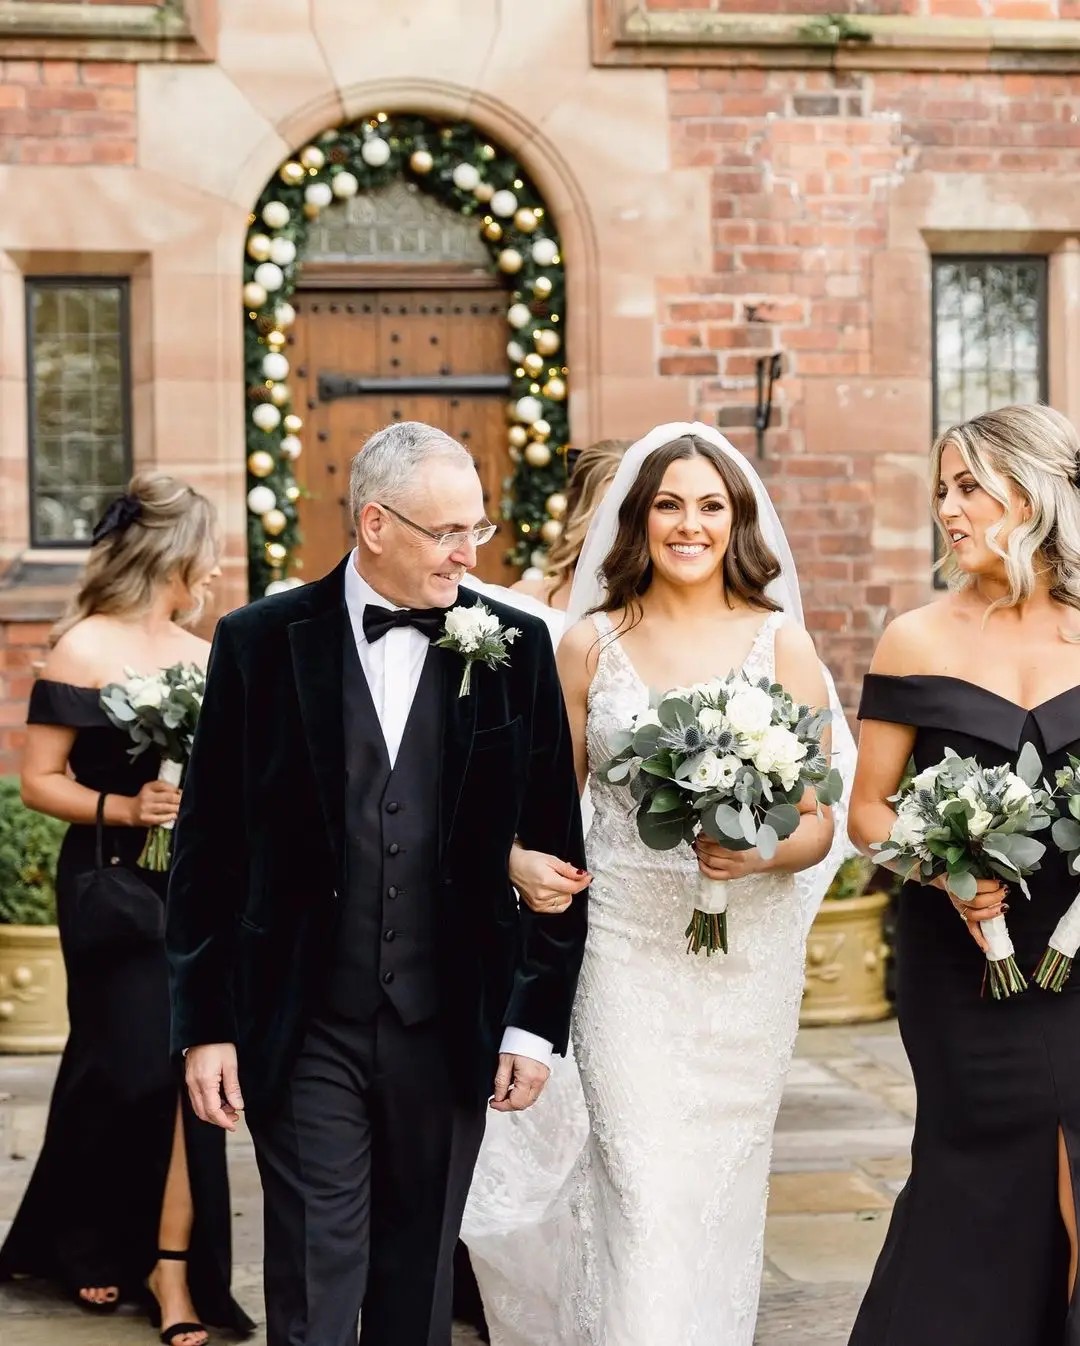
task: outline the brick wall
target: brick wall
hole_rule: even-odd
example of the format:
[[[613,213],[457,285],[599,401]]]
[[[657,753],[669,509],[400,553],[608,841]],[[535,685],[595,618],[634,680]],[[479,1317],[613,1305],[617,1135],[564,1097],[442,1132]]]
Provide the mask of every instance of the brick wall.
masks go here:
[[[819,15],[832,13],[850,15],[856,24],[859,16],[868,15],[982,19],[1033,20],[1074,19],[1080,17],[1080,0],[738,0],[737,5],[724,0],[644,0],[643,8],[652,11],[710,11],[722,14]]]
[[[135,66],[127,63],[56,61],[10,60],[0,63],[0,164],[135,164],[136,153],[136,112]]]
[[[45,658],[50,622],[0,622],[0,776],[17,772],[24,735],[27,703],[35,674],[35,667]]]

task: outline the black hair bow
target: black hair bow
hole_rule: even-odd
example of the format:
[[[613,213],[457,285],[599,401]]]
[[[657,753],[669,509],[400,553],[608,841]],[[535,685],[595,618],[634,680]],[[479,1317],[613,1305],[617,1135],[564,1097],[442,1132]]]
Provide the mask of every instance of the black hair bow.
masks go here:
[[[115,533],[124,531],[139,518],[142,512],[141,502],[133,495],[125,494],[116,498],[109,504],[93,530],[91,545],[96,545],[106,538]]]

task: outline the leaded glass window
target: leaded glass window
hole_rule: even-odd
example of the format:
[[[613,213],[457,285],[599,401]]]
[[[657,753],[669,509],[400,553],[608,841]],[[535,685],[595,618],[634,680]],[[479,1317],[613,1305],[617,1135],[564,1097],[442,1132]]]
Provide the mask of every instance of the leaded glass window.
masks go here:
[[[1032,256],[943,256],[933,260],[933,437],[952,425],[1003,405],[1045,401],[1047,393],[1046,356],[1046,259]],[[935,558],[939,553],[940,539],[935,529]]]
[[[125,280],[40,278],[27,280],[27,304],[31,538],[34,546],[85,546],[107,501],[123,490],[131,473],[128,346],[128,294]]]

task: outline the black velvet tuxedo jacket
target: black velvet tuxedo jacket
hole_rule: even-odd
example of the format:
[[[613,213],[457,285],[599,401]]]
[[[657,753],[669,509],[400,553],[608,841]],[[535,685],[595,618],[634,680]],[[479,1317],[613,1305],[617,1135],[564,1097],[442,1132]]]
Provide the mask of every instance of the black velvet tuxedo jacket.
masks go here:
[[[249,604],[222,619],[215,634],[204,703],[183,791],[169,890],[166,936],[172,986],[174,1051],[202,1043],[236,1042],[246,1105],[269,1106],[283,1085],[327,975],[345,880],[345,773],[343,739],[343,641],[354,639],[344,603],[345,561],[321,581]],[[428,657],[440,660],[444,726],[442,758],[430,765],[440,778],[438,931],[442,1018],[455,1081],[463,1102],[489,1096],[503,1025],[512,1025],[548,1039],[563,1053],[586,933],[587,894],[580,894],[562,915],[538,916],[518,904],[507,875],[512,840],[584,866],[580,813],[568,726],[548,633],[540,620],[461,590],[458,605],[483,601],[504,625],[520,629],[507,666],[494,670],[475,664],[470,694],[459,697],[462,655],[433,647]]]

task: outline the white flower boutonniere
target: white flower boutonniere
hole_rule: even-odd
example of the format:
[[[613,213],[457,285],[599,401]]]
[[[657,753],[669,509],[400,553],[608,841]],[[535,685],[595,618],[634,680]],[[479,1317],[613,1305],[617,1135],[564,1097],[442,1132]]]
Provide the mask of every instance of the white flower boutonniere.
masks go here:
[[[457,606],[447,611],[443,634],[435,643],[438,647],[452,650],[460,654],[466,663],[459,691],[459,697],[467,695],[470,689],[472,666],[479,661],[492,669],[509,664],[509,647],[520,634],[519,629],[502,627],[494,614],[481,603],[470,606]]]

